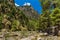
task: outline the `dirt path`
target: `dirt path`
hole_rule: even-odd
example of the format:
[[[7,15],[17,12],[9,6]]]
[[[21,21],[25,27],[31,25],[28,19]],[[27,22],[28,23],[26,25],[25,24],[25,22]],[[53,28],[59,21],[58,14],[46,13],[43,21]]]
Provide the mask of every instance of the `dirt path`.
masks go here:
[[[34,36],[30,36],[26,38],[22,38],[21,40],[30,40],[36,37]]]

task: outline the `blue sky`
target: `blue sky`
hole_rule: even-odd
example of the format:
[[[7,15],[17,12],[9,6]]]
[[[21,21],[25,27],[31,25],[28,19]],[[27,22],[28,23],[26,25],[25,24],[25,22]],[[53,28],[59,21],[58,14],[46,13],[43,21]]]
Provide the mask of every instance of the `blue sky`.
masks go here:
[[[42,12],[42,7],[40,2],[38,1],[40,0],[15,0],[15,5],[18,6],[24,6],[25,4],[30,5],[34,8],[34,10],[38,12],[40,15]]]

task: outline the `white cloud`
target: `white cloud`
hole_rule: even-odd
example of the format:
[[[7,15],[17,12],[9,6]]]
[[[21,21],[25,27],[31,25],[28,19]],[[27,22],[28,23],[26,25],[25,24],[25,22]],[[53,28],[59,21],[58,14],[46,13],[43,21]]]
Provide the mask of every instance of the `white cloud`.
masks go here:
[[[19,6],[19,5],[15,3],[15,6]]]
[[[24,2],[26,3],[22,5],[27,6],[25,5],[29,6],[32,4],[28,3]]]

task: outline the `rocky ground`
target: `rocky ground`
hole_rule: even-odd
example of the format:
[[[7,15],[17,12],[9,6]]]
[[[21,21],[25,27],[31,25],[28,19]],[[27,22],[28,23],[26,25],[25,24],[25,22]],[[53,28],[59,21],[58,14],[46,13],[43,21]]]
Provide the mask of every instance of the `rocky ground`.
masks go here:
[[[60,36],[43,36],[39,34],[35,33],[35,34],[30,32],[30,34],[28,33],[24,34],[23,32],[0,32],[0,40],[60,40]]]

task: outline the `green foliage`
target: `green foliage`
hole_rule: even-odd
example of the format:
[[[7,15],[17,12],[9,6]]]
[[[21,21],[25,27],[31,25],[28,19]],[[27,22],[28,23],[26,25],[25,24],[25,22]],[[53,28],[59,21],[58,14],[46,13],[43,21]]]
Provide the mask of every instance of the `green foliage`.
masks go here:
[[[11,28],[12,27],[11,31],[12,30],[16,30],[19,29],[20,22],[18,21],[20,20],[13,20]]]
[[[51,21],[50,23],[51,19],[50,21],[50,15],[49,17],[50,13],[49,11],[45,11],[43,15],[42,13],[39,18],[39,30],[46,31],[48,27],[52,26],[51,25]]]
[[[41,4],[43,8],[43,14],[40,15],[40,19],[38,20],[40,20],[39,25],[40,23],[39,27],[40,29],[46,31],[45,29],[50,30],[49,32],[49,34],[51,30],[49,29],[56,26],[58,27],[55,29],[55,33],[56,33],[56,29],[59,30],[60,30],[60,1],[59,3],[60,0],[40,0],[42,4]],[[58,35],[58,32],[57,33]]]
[[[37,31],[38,26],[38,22],[33,20],[29,20],[28,27],[27,26],[28,30]]]
[[[27,5],[26,8],[24,7],[25,9],[23,10],[23,7],[20,8],[19,7],[17,7],[14,4],[12,0],[0,0],[0,29],[6,28],[6,29],[12,30],[12,31],[18,31],[19,30],[19,31],[40,31],[41,30],[41,31],[47,31],[48,28],[52,27],[52,26],[57,26],[60,27],[60,0],[40,0],[41,1],[41,4],[43,9],[42,11],[43,11],[42,14],[39,15],[39,14],[36,13],[35,11],[30,9],[31,8],[31,6],[28,7]],[[27,9],[27,10],[25,10],[26,8],[29,8],[30,10]],[[29,8],[30,7],[30,8]],[[27,10],[28,10],[28,11]],[[31,14],[32,13],[32,14]],[[27,15],[28,15],[28,16]],[[36,15],[36,16],[35,16]],[[38,16],[37,16],[38,15]]]
[[[52,21],[52,24],[56,25],[60,25],[60,9],[59,8],[55,8],[51,14],[50,16]]]
[[[0,3],[1,3],[0,8],[1,9],[0,12],[1,13],[0,20],[0,25],[1,29],[3,24],[3,28],[5,28],[13,31],[22,30],[28,30],[26,29],[31,30],[37,30],[38,26],[38,23],[36,19],[35,18],[31,18],[34,16],[30,17],[25,15],[24,10],[19,9],[19,7],[15,7],[14,2],[13,4],[13,0],[1,0]],[[33,14],[34,15],[36,15],[35,11]],[[28,6],[27,8],[29,8]],[[7,3],[6,4],[6,2],[7,2]],[[27,14],[27,11],[26,12]],[[3,17],[2,18],[2,16],[3,16]]]
[[[2,29],[3,25],[2,24],[2,20],[3,16],[1,14],[0,16],[0,29]]]

